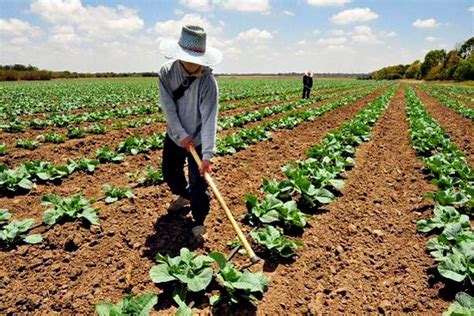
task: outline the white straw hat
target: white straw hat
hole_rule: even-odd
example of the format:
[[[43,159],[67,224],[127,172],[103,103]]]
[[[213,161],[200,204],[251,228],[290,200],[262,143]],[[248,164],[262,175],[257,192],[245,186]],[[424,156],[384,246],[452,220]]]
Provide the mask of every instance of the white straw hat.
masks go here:
[[[165,57],[169,59],[177,59],[205,66],[211,66],[219,64],[222,59],[222,53],[215,48],[208,46],[206,48],[206,33],[202,27],[193,25],[187,25],[182,28],[181,35],[179,41],[177,42],[173,40],[163,40],[160,44],[160,50]]]

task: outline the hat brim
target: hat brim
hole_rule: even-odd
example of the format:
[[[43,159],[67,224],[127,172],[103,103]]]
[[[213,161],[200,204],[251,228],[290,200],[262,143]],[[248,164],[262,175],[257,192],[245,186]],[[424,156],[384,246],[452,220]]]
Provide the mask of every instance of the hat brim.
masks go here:
[[[181,60],[205,66],[213,66],[219,64],[222,60],[222,53],[218,50],[216,48],[207,46],[205,53],[199,52],[194,52],[187,50],[183,49],[176,41],[170,40],[163,40],[160,44],[160,50],[163,55],[169,59]]]

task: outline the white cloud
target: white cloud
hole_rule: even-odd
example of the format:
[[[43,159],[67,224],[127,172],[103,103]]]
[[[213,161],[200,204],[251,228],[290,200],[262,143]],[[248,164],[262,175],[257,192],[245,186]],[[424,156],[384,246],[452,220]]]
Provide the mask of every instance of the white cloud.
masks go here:
[[[309,5],[316,6],[321,6],[319,7],[326,6],[337,6],[339,7],[349,3],[353,1],[351,0],[307,0],[307,2]]]
[[[331,17],[329,20],[336,24],[348,24],[358,22],[367,22],[378,18],[378,15],[369,8],[356,8],[352,9],[345,10]]]
[[[270,9],[270,5],[269,0],[214,0],[216,4],[223,8],[227,10],[234,10],[246,12],[268,12]]]
[[[300,45],[306,45],[307,43],[307,41],[303,39],[303,40],[298,41],[297,44]]]
[[[63,26],[57,26],[53,28],[52,33],[49,37],[50,42],[64,45],[73,44],[78,44],[80,43],[84,40],[78,36],[72,26],[65,25]]]
[[[428,42],[433,42],[437,41],[437,38],[432,36],[429,36],[425,37],[425,40]]]
[[[393,31],[388,32],[384,31],[380,32],[380,35],[383,37],[392,38],[397,36],[397,33]]]
[[[206,12],[211,11],[212,7],[212,4],[210,0],[180,0],[180,3],[184,6],[188,7],[189,9],[202,12]]]
[[[352,41],[358,43],[371,43],[371,44],[375,43],[379,43],[380,41],[378,40],[376,35],[369,26],[356,26],[354,30],[354,34],[352,36]]]
[[[312,33],[315,35],[317,35],[321,34],[321,30],[317,29],[314,29]]]
[[[100,39],[115,38],[118,36],[128,36],[143,28],[144,23],[135,10],[119,4],[116,8],[104,6],[84,6],[80,0],[34,0],[29,8],[31,12],[37,14],[46,21],[54,25],[74,25],[79,31],[83,32],[90,38]]]
[[[439,26],[439,24],[434,18],[430,18],[424,20],[418,19],[412,23],[413,26],[417,28],[433,28]]]
[[[182,27],[186,25],[191,24],[202,26],[209,34],[211,29],[214,34],[221,32],[221,27],[217,27],[213,26],[207,19],[197,14],[185,14],[182,18],[177,20],[173,19],[165,21],[159,21],[155,23],[154,27],[154,31],[161,37],[172,38],[176,38],[180,35]]]
[[[343,30],[337,29],[331,29],[333,30],[329,30],[328,33],[334,36],[342,36],[346,34],[347,33]]]
[[[236,39],[239,40],[256,42],[272,40],[273,36],[269,31],[265,30],[261,30],[257,28],[253,28],[246,31],[239,33]]]
[[[0,19],[0,33],[10,36],[24,37],[25,36],[35,36],[40,34],[41,30],[39,27],[33,26],[28,22],[19,19],[13,18],[8,19]]]
[[[474,12],[474,6],[472,6],[468,8],[469,13],[470,12]]]
[[[291,11],[286,10],[282,12],[284,13],[282,14],[289,16],[295,16],[295,14]]]
[[[347,38],[343,37],[329,37],[325,38],[320,38],[318,41],[318,43],[322,45],[335,46],[339,46],[347,42]]]

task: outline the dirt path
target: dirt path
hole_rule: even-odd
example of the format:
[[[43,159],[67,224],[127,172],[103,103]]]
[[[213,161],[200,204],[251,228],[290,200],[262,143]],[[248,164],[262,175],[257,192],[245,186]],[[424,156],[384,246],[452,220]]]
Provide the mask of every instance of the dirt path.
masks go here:
[[[0,288],[4,309],[0,309],[0,313],[19,312],[29,312],[68,315],[75,314],[92,314],[92,304],[105,299],[115,301],[128,292],[138,293],[147,290],[156,290],[148,275],[148,270],[153,264],[152,259],[157,252],[176,254],[183,245],[194,249],[197,245],[190,243],[190,219],[183,220],[178,217],[166,215],[166,207],[172,198],[164,186],[149,188],[139,189],[134,203],[123,201],[108,207],[104,207],[100,213],[102,224],[100,229],[90,229],[78,223],[68,223],[56,226],[45,234],[46,243],[36,246],[21,246],[16,250],[0,253],[0,275],[4,281]],[[215,158],[216,178],[229,205],[238,216],[244,213],[243,199],[245,194],[257,191],[264,176],[271,177],[286,163],[295,159],[304,158],[306,149],[319,142],[326,133],[352,117],[385,89],[380,88],[377,92],[352,104],[328,112],[313,121],[302,124],[295,129],[275,132],[272,141],[261,142],[232,156]],[[120,184],[125,176],[124,171],[130,171],[144,161],[140,159],[127,166],[110,166],[108,170],[100,171],[92,177],[81,175],[75,176],[59,187],[49,187],[31,196],[19,197],[12,200],[2,199],[2,205],[11,206],[14,216],[40,216],[44,208],[37,207],[40,195],[48,191],[69,195],[74,192],[83,191],[86,195],[94,193],[105,181]],[[234,237],[232,230],[214,201],[206,224],[210,229],[210,239],[203,251],[216,250],[225,250],[225,243]],[[160,298],[160,311],[171,312],[169,298]],[[151,158],[151,163],[161,155],[157,151]]]
[[[450,138],[464,154],[468,163],[472,167],[474,167],[474,123],[468,118],[462,116],[422,90],[415,88],[414,89],[417,95],[423,102],[431,116],[440,124],[444,127]]]

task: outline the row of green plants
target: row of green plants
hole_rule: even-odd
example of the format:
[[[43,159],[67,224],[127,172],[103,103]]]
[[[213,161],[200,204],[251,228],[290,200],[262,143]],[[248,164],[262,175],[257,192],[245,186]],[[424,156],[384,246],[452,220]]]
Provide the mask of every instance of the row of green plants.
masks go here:
[[[467,87],[450,85],[442,84],[433,84],[428,88],[433,89],[434,89],[448,96],[449,97],[454,97],[467,102],[474,102],[474,89],[472,88]]]
[[[16,147],[30,150],[34,150],[40,146],[40,142],[47,143],[53,143],[57,144],[65,142],[68,139],[75,139],[84,137],[88,134],[105,134],[109,129],[108,127],[100,123],[96,123],[86,128],[75,127],[69,129],[67,134],[59,134],[53,131],[37,136],[37,140],[27,139],[19,139],[16,143]],[[226,125],[220,128],[225,129],[232,127],[228,122],[238,122],[239,126],[253,120],[259,120],[267,116],[286,111],[291,110],[292,107],[297,107],[309,104],[316,101],[330,98],[335,96],[335,94],[331,94],[327,95],[323,95],[318,98],[309,99],[302,103],[288,103],[279,107],[276,111],[269,108],[266,110],[258,111],[258,116],[251,111],[232,116],[224,117],[218,122],[224,122],[218,124]],[[126,121],[120,121],[113,123],[111,129],[136,128],[145,125],[150,125],[159,122],[164,122],[165,120],[164,115],[158,114],[151,117],[136,120]],[[7,149],[5,144],[0,144],[0,155],[4,155]],[[348,94],[354,91],[347,91],[342,94]]]
[[[147,104],[158,105],[159,93],[157,86],[157,78],[150,79],[130,79],[96,80],[41,82],[0,83],[0,118],[10,118],[39,113],[68,113],[73,110],[99,108],[128,104]],[[236,100],[245,98],[289,93],[300,88],[300,80],[261,80],[219,79],[220,101]],[[332,81],[335,86],[339,81]]]
[[[253,241],[272,256],[290,258],[294,256],[297,248],[303,246],[302,242],[288,238],[284,232],[287,230],[304,228],[310,215],[300,210],[302,208],[307,209],[331,202],[334,196],[331,190],[340,190],[345,183],[337,175],[353,165],[353,156],[357,145],[370,139],[370,129],[387,105],[396,88],[392,87],[389,91],[374,101],[351,121],[345,124],[338,130],[328,134],[323,141],[323,145],[311,148],[308,152],[309,158],[305,161],[287,165],[282,169],[288,179],[278,182],[265,179],[261,190],[267,195],[260,202],[254,194],[246,197],[248,212],[245,217],[246,221],[256,227],[250,232]],[[177,315],[192,315],[192,311],[186,303],[186,294],[190,292],[195,293],[205,291],[214,279],[221,293],[209,297],[210,306],[215,306],[223,301],[239,304],[244,300],[256,300],[268,289],[268,281],[263,274],[236,270],[233,264],[226,260],[223,254],[214,252],[207,256],[199,255],[183,247],[178,257],[171,257],[158,254],[155,258],[158,264],[150,268],[150,276],[153,282],[158,284],[172,282],[174,290],[172,296],[178,307]],[[146,316],[158,301],[156,294],[146,293],[135,297],[127,296],[114,305],[108,302],[96,305],[96,311],[101,315],[110,315],[114,312],[122,316],[133,310],[140,311]],[[217,270],[213,270],[211,263],[217,263]]]
[[[9,170],[5,165],[0,165],[0,192],[7,194],[16,194],[31,190],[37,183],[55,182],[68,177],[75,172],[82,172],[93,173],[99,164],[110,163],[121,163],[124,159],[126,154],[130,154],[135,155],[139,153],[162,148],[165,135],[163,132],[158,134],[154,134],[146,138],[138,136],[131,136],[117,146],[116,150],[112,150],[109,146],[97,150],[95,154],[95,158],[89,158],[85,157],[75,160],[71,159],[64,165],[55,166],[48,162],[42,161],[26,162],[15,168]]]
[[[260,272],[252,272],[247,269],[241,270],[237,269],[234,264],[227,260],[224,254],[217,252],[212,252],[207,255],[201,255],[182,247],[179,255],[175,257],[157,254],[155,258],[157,264],[150,269],[149,274],[152,281],[157,284],[168,284],[167,290],[172,287],[172,297],[177,306],[176,315],[193,315],[192,309],[187,302],[188,294],[199,295],[206,295],[209,289],[220,292],[208,297],[210,305],[214,307],[225,302],[237,305],[247,302],[258,301],[268,289],[269,283],[265,275]],[[151,292],[135,296],[127,295],[115,304],[108,302],[99,303],[95,307],[96,312],[101,316],[126,315],[147,315],[158,302],[158,295]]]
[[[278,101],[283,101],[291,99],[301,94],[301,88],[294,90],[290,93],[260,97],[255,99],[251,100],[251,102],[246,101],[236,102],[220,105],[220,111],[224,111],[244,107]],[[348,82],[340,83],[336,85],[332,82],[321,84],[323,83],[318,83],[313,90],[318,94],[322,92],[325,94],[329,92],[334,92],[340,90],[352,88],[359,88],[375,84],[372,82],[368,83],[362,83],[357,81]]]
[[[309,149],[307,153],[308,158],[303,161],[295,161],[283,167],[282,171],[285,176],[284,180],[274,180],[264,179],[261,189],[263,196],[260,201],[256,195],[247,195],[246,202],[248,211],[245,217],[246,222],[254,227],[251,235],[255,243],[267,251],[272,255],[287,258],[293,257],[298,247],[303,246],[300,241],[290,239],[284,234],[303,229],[307,224],[307,219],[311,217],[310,213],[321,206],[332,202],[336,193],[344,187],[344,180],[339,176],[354,165],[355,148],[362,143],[370,140],[370,131],[380,115],[387,107],[397,87],[391,87],[388,91],[373,101],[353,118],[336,130],[330,132],[322,139],[322,143]]]
[[[313,103],[333,98],[338,96],[342,96],[352,94],[359,90],[350,90],[348,91],[331,93],[318,96],[293,102],[280,104],[279,105],[269,106],[256,110],[251,110],[240,113],[236,115],[223,117],[218,122],[218,129],[221,130],[242,126],[250,122],[253,122],[261,120],[264,118],[285,112],[290,111],[313,104]]]
[[[280,118],[275,119],[254,127],[246,128],[218,139],[217,142],[217,153],[221,155],[233,154],[240,150],[246,149],[252,144],[271,138],[271,132],[280,129],[291,129],[304,122],[313,120],[317,117],[329,111],[345,105],[347,105],[372,93],[377,88],[368,88],[365,90],[357,93],[356,95],[345,97],[339,100],[329,103],[325,105],[296,112],[292,112]]]
[[[434,201],[433,217],[421,220],[417,224],[417,229],[423,233],[434,233],[438,235],[428,240],[427,247],[437,264],[437,270],[442,277],[458,284],[458,289],[474,287],[474,233],[469,220],[474,214],[474,188],[473,184],[474,174],[461,151],[450,140],[446,132],[429,114],[421,101],[416,95],[411,87],[406,86],[407,111],[410,130],[410,140],[417,154],[423,161],[432,183],[439,189],[426,195]],[[461,291],[456,297],[456,301],[450,308],[448,315],[468,315],[474,309],[474,298]]]
[[[28,120],[22,120],[16,116],[12,121],[7,122],[5,121],[0,123],[0,129],[7,132],[16,133],[20,133],[25,132],[28,127],[37,130],[43,130],[49,127],[68,127],[86,122],[96,122],[113,119],[121,118],[125,118],[129,116],[141,116],[155,114],[162,111],[159,105],[137,105],[139,106],[127,107],[123,107],[97,110],[75,114],[56,113],[48,115],[45,119],[35,118]]]
[[[455,99],[449,97],[439,91],[438,92],[438,88],[431,85],[420,85],[420,87],[430,95],[436,98],[442,103],[453,110],[461,115],[474,121],[474,108],[470,107]]]
[[[117,163],[124,159],[124,154],[128,154],[135,155],[152,150],[162,149],[165,132],[162,133],[156,133],[148,137],[142,137],[138,135],[134,135],[129,137],[119,144],[115,150],[111,150],[108,146],[96,152],[96,159],[90,159],[85,157],[78,160],[81,166],[88,166],[88,168],[71,168],[76,165],[69,163],[63,166],[54,166],[50,163],[42,161],[32,162],[26,162],[15,168],[9,170],[5,165],[0,165],[0,192],[12,194],[17,194],[21,193],[25,190],[31,190],[35,183],[54,181],[68,177],[74,172],[79,171],[86,171],[90,173],[94,172],[96,166],[100,163],[107,163],[112,162]],[[217,150],[220,155],[231,154],[248,146],[248,144],[262,141],[268,138],[270,134],[269,130],[288,128],[293,128],[302,122],[310,120],[332,109],[352,102],[369,94],[373,90],[369,90],[359,93],[353,98],[347,97],[338,102],[337,101],[321,107],[291,114],[282,118],[267,123],[262,126],[239,130],[240,131],[218,139],[217,144]],[[39,169],[44,177],[37,177]],[[36,168],[39,165],[41,169]],[[94,168],[90,167],[94,164]]]

